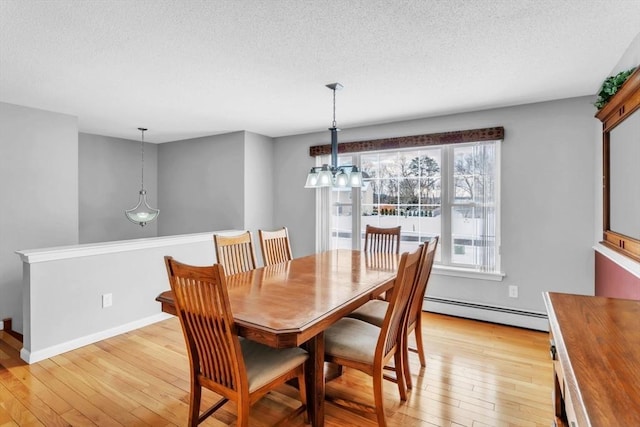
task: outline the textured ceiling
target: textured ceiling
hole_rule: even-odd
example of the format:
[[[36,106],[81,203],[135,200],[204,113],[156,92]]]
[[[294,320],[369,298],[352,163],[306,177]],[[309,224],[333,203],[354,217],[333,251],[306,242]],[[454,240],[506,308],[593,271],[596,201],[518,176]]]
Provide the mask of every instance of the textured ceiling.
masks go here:
[[[74,115],[79,118],[79,131],[138,140],[137,126],[149,127],[144,139],[151,142],[163,142],[241,130],[246,130],[274,137],[325,130],[332,122],[332,93],[323,85],[338,81],[346,87],[337,94],[337,122],[341,128],[593,94],[640,31],[640,0],[394,0],[170,0],[78,0],[70,1],[0,0],[0,101]]]

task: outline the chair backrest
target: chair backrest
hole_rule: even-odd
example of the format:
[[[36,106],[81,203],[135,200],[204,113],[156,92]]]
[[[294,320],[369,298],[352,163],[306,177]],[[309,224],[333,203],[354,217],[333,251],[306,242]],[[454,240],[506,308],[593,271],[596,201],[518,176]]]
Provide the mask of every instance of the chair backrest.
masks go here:
[[[226,236],[214,234],[214,240],[217,262],[223,265],[225,270],[226,274],[230,275],[252,270],[256,268],[256,259],[251,232],[248,231],[239,235],[231,236]]]
[[[191,266],[177,262],[171,257],[165,255],[165,263],[174,297],[176,309],[183,331],[188,351],[193,376],[199,380],[203,378],[216,384],[212,387],[208,384],[207,388],[217,389],[223,394],[227,396],[242,392],[245,386],[248,394],[248,385],[243,357],[235,327],[228,297],[224,267],[218,264],[211,266]]]
[[[423,255],[424,245],[420,245],[416,251],[403,253],[399,262],[398,271],[386,314],[381,329],[380,337],[377,344],[376,351],[376,355],[381,354],[383,361],[397,344],[399,336],[404,331],[403,324],[405,317],[406,309],[411,295],[418,272],[421,258]]]
[[[272,231],[259,230],[259,238],[264,265],[267,266],[288,261],[292,259],[292,253],[287,228],[285,227],[278,230]]]
[[[430,276],[435,256],[437,245],[439,240],[439,236],[435,236],[429,240],[424,252],[423,258],[421,259],[418,273],[407,311],[407,325],[411,325],[415,323],[422,310],[422,306],[427,286]]]
[[[376,252],[399,253],[400,247],[400,238],[401,226],[387,228],[383,228],[367,225],[366,224],[364,250],[366,252]]]

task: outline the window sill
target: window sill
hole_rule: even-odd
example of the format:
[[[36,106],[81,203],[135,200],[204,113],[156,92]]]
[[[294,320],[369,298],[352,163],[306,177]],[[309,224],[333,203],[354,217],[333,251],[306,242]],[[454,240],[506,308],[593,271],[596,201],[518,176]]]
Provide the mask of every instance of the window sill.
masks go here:
[[[506,273],[500,272],[495,273],[483,272],[464,268],[447,266],[438,265],[434,265],[432,270],[433,274],[444,276],[452,276],[473,279],[485,280],[492,281],[502,281]]]

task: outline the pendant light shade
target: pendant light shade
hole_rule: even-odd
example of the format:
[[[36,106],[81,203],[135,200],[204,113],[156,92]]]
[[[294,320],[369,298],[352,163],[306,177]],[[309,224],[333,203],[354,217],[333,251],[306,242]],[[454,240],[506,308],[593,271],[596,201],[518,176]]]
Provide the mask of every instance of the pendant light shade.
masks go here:
[[[139,199],[137,205],[131,209],[125,211],[125,215],[130,221],[143,227],[148,223],[154,221],[159,214],[159,209],[156,209],[149,206],[146,196],[146,191],[144,188],[144,132],[148,129],[144,128],[137,128],[142,132],[141,141],[141,189],[139,192]]]
[[[363,186],[363,178],[362,174],[356,166],[353,166],[351,172],[349,176],[349,186],[358,188]]]
[[[338,141],[337,133],[340,129],[337,126],[335,115],[336,97],[335,93],[344,87],[339,83],[333,83],[325,86],[333,91],[333,118],[332,127],[329,129],[331,133],[331,165],[325,164],[320,167],[312,167],[309,173],[305,184],[305,188],[321,188],[325,187],[346,188],[358,188],[363,186],[363,181],[362,174],[356,166],[347,165],[337,166]]]

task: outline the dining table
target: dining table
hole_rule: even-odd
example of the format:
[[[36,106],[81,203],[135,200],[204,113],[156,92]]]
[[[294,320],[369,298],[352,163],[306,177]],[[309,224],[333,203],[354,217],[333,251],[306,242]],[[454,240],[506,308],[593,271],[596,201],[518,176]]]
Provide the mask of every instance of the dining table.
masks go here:
[[[376,298],[392,288],[400,258],[399,254],[369,253],[356,250],[335,249],[232,275],[226,277],[229,299],[238,335],[275,348],[285,348],[301,346],[310,353],[305,372],[308,409],[311,426],[324,426],[325,379],[324,375],[324,331],[340,319],[370,300]],[[175,315],[176,311],[172,291],[167,289],[155,299],[162,304],[162,311]]]

